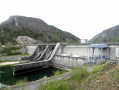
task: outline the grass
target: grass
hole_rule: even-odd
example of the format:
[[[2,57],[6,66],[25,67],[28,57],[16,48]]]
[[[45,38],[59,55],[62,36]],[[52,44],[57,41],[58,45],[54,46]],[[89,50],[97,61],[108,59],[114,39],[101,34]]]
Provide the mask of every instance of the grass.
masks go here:
[[[13,62],[17,60],[0,60],[0,63],[9,62]]]
[[[17,81],[16,81],[15,85],[27,82],[28,81],[26,77],[23,77],[25,78]]]
[[[103,66],[105,66],[110,62],[108,61],[104,64],[102,64],[94,65],[93,70],[92,69],[91,73],[94,73],[98,71],[103,68],[105,67]]]
[[[18,57],[21,56],[29,56],[31,54],[22,54],[18,55],[4,55],[0,57],[7,57],[18,56]]]
[[[18,57],[25,56],[29,56],[29,54],[21,54],[19,55],[0,55],[0,57],[16,57],[14,56]],[[7,62],[11,62],[15,60],[1,60],[0,58],[0,63]]]
[[[9,60],[0,60],[0,63],[7,62]]]
[[[56,80],[54,81],[50,81],[45,84],[43,84],[41,83],[39,90],[70,90],[70,86],[69,83],[65,82],[67,81],[61,80]]]
[[[60,71],[62,70],[58,70],[54,72],[53,71],[54,76],[60,75],[67,72],[66,70]]]
[[[109,61],[107,61],[107,62],[103,64],[99,64],[95,65],[94,66],[91,72],[90,73],[91,76],[88,78],[89,81],[95,78],[104,74],[106,72],[104,71],[102,69],[109,64]],[[102,70],[101,73],[100,70]]]

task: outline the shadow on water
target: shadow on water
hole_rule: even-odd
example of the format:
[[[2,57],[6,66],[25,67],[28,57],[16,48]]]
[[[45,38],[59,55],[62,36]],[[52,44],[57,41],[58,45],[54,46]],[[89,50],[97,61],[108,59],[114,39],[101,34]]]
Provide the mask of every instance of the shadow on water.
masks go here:
[[[38,71],[27,73],[14,76],[13,73],[13,65],[8,65],[4,66],[0,66],[0,84],[3,85],[8,85],[6,86],[18,84],[26,82],[28,82],[40,79],[44,77],[48,77],[53,76],[55,72],[60,71],[62,73],[67,72],[65,71],[60,69],[54,68],[53,67],[44,69]]]

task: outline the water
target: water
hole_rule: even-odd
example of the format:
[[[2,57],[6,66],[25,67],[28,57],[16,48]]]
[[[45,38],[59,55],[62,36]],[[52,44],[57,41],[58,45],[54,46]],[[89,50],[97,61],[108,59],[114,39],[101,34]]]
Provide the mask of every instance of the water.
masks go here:
[[[45,77],[49,77],[54,75],[54,73],[58,71],[59,73],[59,70],[61,74],[62,73],[67,72],[61,69],[53,68],[48,68],[41,70],[33,72],[23,74],[14,76],[13,73],[13,66],[11,65],[7,65],[5,66],[0,66],[0,88],[4,86],[8,86],[22,83],[27,82],[34,81]]]

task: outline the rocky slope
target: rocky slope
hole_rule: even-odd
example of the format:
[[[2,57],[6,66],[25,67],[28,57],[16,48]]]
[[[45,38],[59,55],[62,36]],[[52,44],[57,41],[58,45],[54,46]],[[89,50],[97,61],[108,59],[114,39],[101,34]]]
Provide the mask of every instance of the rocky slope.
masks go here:
[[[27,36],[33,39],[37,40],[37,42],[42,42],[46,43],[46,42],[50,43],[63,42],[78,42],[80,39],[68,32],[63,31],[53,26],[49,25],[42,20],[37,18],[28,17],[20,16],[11,16],[9,19],[4,22],[0,24],[0,42],[4,43],[2,44],[9,42],[7,41],[14,43],[16,43],[16,38],[19,36]]]
[[[119,42],[119,25],[112,27],[106,30],[105,30],[102,32],[93,37],[89,42],[97,43],[108,42]]]

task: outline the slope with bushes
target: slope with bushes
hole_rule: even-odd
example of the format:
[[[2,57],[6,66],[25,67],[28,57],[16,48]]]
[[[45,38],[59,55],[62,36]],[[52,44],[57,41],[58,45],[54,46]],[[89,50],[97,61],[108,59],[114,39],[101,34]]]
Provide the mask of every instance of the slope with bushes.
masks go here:
[[[36,42],[43,42],[47,43],[46,42],[50,43],[63,42],[79,42],[80,39],[68,32],[63,31],[53,26],[49,25],[42,20],[37,18],[28,17],[20,16],[11,16],[9,19],[4,22],[0,24],[0,42],[4,44],[8,42],[8,41],[14,43],[16,43],[16,38],[19,36],[27,36],[32,38],[36,40],[38,41]]]
[[[89,42],[95,43],[99,43],[106,42],[104,43],[115,42],[119,42],[119,25],[118,25],[116,26],[115,26],[105,30],[102,32],[94,36]]]

